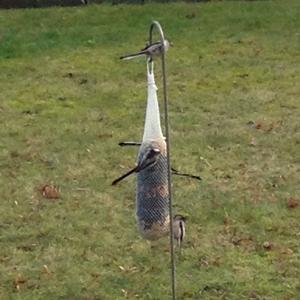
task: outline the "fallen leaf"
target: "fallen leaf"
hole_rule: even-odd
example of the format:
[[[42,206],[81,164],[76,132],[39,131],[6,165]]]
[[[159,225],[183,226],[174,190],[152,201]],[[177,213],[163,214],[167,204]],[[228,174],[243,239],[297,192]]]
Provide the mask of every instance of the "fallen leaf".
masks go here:
[[[263,243],[263,247],[264,249],[269,251],[273,249],[273,244],[267,241]]]
[[[19,291],[21,288],[21,286],[27,282],[27,281],[24,277],[23,278],[21,274],[18,274],[13,283],[15,288]]]
[[[59,189],[57,186],[49,184],[47,184],[43,186],[42,187],[40,190],[43,196],[44,197],[48,199],[58,199],[60,198],[60,194]]]
[[[119,269],[123,271],[125,271],[125,268],[123,266],[119,266]]]
[[[295,252],[291,249],[289,248],[284,248],[281,250],[281,254],[287,255],[291,255]]]
[[[121,289],[122,292],[127,299],[128,293],[128,291],[124,289]]]
[[[47,265],[43,265],[43,271],[47,274],[51,274],[51,273]]]
[[[255,128],[257,129],[261,129],[262,128],[262,124],[263,123],[259,122],[255,124]]]
[[[290,197],[287,202],[288,209],[289,208],[295,208],[299,206],[299,201],[296,199],[292,197]]]
[[[257,146],[257,142],[255,138],[253,137],[250,142],[250,146],[254,146],[253,147]]]

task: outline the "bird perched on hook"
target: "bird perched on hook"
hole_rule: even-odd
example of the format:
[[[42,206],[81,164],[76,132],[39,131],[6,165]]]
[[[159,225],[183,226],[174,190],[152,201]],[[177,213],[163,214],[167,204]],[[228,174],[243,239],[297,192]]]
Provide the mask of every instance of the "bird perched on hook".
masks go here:
[[[161,55],[163,51],[163,47],[166,52],[172,44],[167,40],[164,40],[164,48],[163,45],[161,42],[156,42],[148,45],[139,52],[132,54],[121,56],[120,59],[125,60],[129,60],[138,57],[144,56],[144,55],[150,59],[151,62],[155,56],[156,57],[157,57]]]
[[[185,236],[186,231],[185,226],[186,217],[183,216],[178,214],[179,215],[175,215],[173,219],[173,229],[174,239],[176,240],[177,244],[177,245],[181,250],[181,246]]]

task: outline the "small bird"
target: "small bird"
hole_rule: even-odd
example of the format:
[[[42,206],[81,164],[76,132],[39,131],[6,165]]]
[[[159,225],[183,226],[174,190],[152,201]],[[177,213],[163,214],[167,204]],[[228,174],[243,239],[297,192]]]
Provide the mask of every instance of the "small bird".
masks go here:
[[[149,147],[140,159],[139,164],[134,168],[128,172],[118,178],[112,182],[112,185],[115,185],[122,180],[128,176],[134,173],[137,173],[156,164],[159,153],[160,155],[160,150],[156,148],[153,148]]]
[[[181,215],[175,215],[173,221],[173,230],[174,238],[177,242],[177,245],[181,250],[181,246],[183,242],[185,235],[186,230],[185,229],[185,225],[186,217],[185,217]]]
[[[146,56],[152,61],[154,57],[156,57],[162,54],[163,48],[167,51],[171,45],[169,41],[168,40],[164,40],[164,48],[161,42],[156,42],[149,45],[148,45],[139,52],[136,53],[123,56],[120,57],[120,59],[125,60],[129,60],[136,57]]]

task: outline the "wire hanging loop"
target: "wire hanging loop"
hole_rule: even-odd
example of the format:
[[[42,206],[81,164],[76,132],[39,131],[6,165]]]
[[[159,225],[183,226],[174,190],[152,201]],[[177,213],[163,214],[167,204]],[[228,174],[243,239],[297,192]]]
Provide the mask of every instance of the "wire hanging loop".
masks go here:
[[[158,21],[153,21],[150,27],[149,36],[149,45],[153,44],[152,43],[153,37],[153,31],[155,27],[159,33],[162,50],[161,55],[162,63],[163,85],[164,103],[165,125],[165,133],[167,148],[167,155],[168,177],[168,181],[169,203],[170,227],[170,244],[171,266],[171,270],[172,292],[172,299],[176,300],[176,277],[175,254],[174,245],[173,222],[173,211],[172,200],[171,179],[171,175],[170,152],[170,145],[169,128],[168,105],[167,81],[166,70],[166,45],[163,31],[161,26]],[[148,64],[152,61],[148,60]]]
[[[154,73],[153,72],[154,67],[153,60],[151,58],[147,58],[147,72],[150,74]]]

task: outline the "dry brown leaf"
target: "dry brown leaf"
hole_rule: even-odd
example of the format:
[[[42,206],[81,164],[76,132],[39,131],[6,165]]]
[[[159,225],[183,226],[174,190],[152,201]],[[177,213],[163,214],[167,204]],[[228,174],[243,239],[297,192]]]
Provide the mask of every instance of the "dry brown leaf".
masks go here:
[[[20,274],[18,274],[13,283],[15,288],[19,291],[20,290],[22,285],[26,283],[28,281]]]
[[[257,129],[261,129],[262,127],[262,123],[261,122],[257,122],[255,125],[256,130]]]
[[[257,142],[255,138],[253,137],[250,142],[250,146],[254,147],[257,146]]]
[[[263,243],[263,248],[268,251],[272,250],[273,248],[273,244],[268,241],[267,241]]]
[[[122,292],[125,297],[127,298],[128,294],[128,291],[124,289],[121,289]]]
[[[52,274],[51,273],[47,265],[43,265],[43,269],[44,273],[48,274]]]
[[[289,256],[293,254],[294,252],[292,249],[288,248],[284,248],[282,249],[281,250],[281,254],[288,255]]]
[[[292,197],[290,197],[287,202],[288,209],[289,208],[293,208],[291,209],[298,207],[299,205],[299,201],[296,199]]]
[[[42,186],[40,190],[43,196],[44,197],[48,199],[58,199],[60,198],[60,194],[59,189],[57,186],[51,184],[47,184],[43,186]]]

